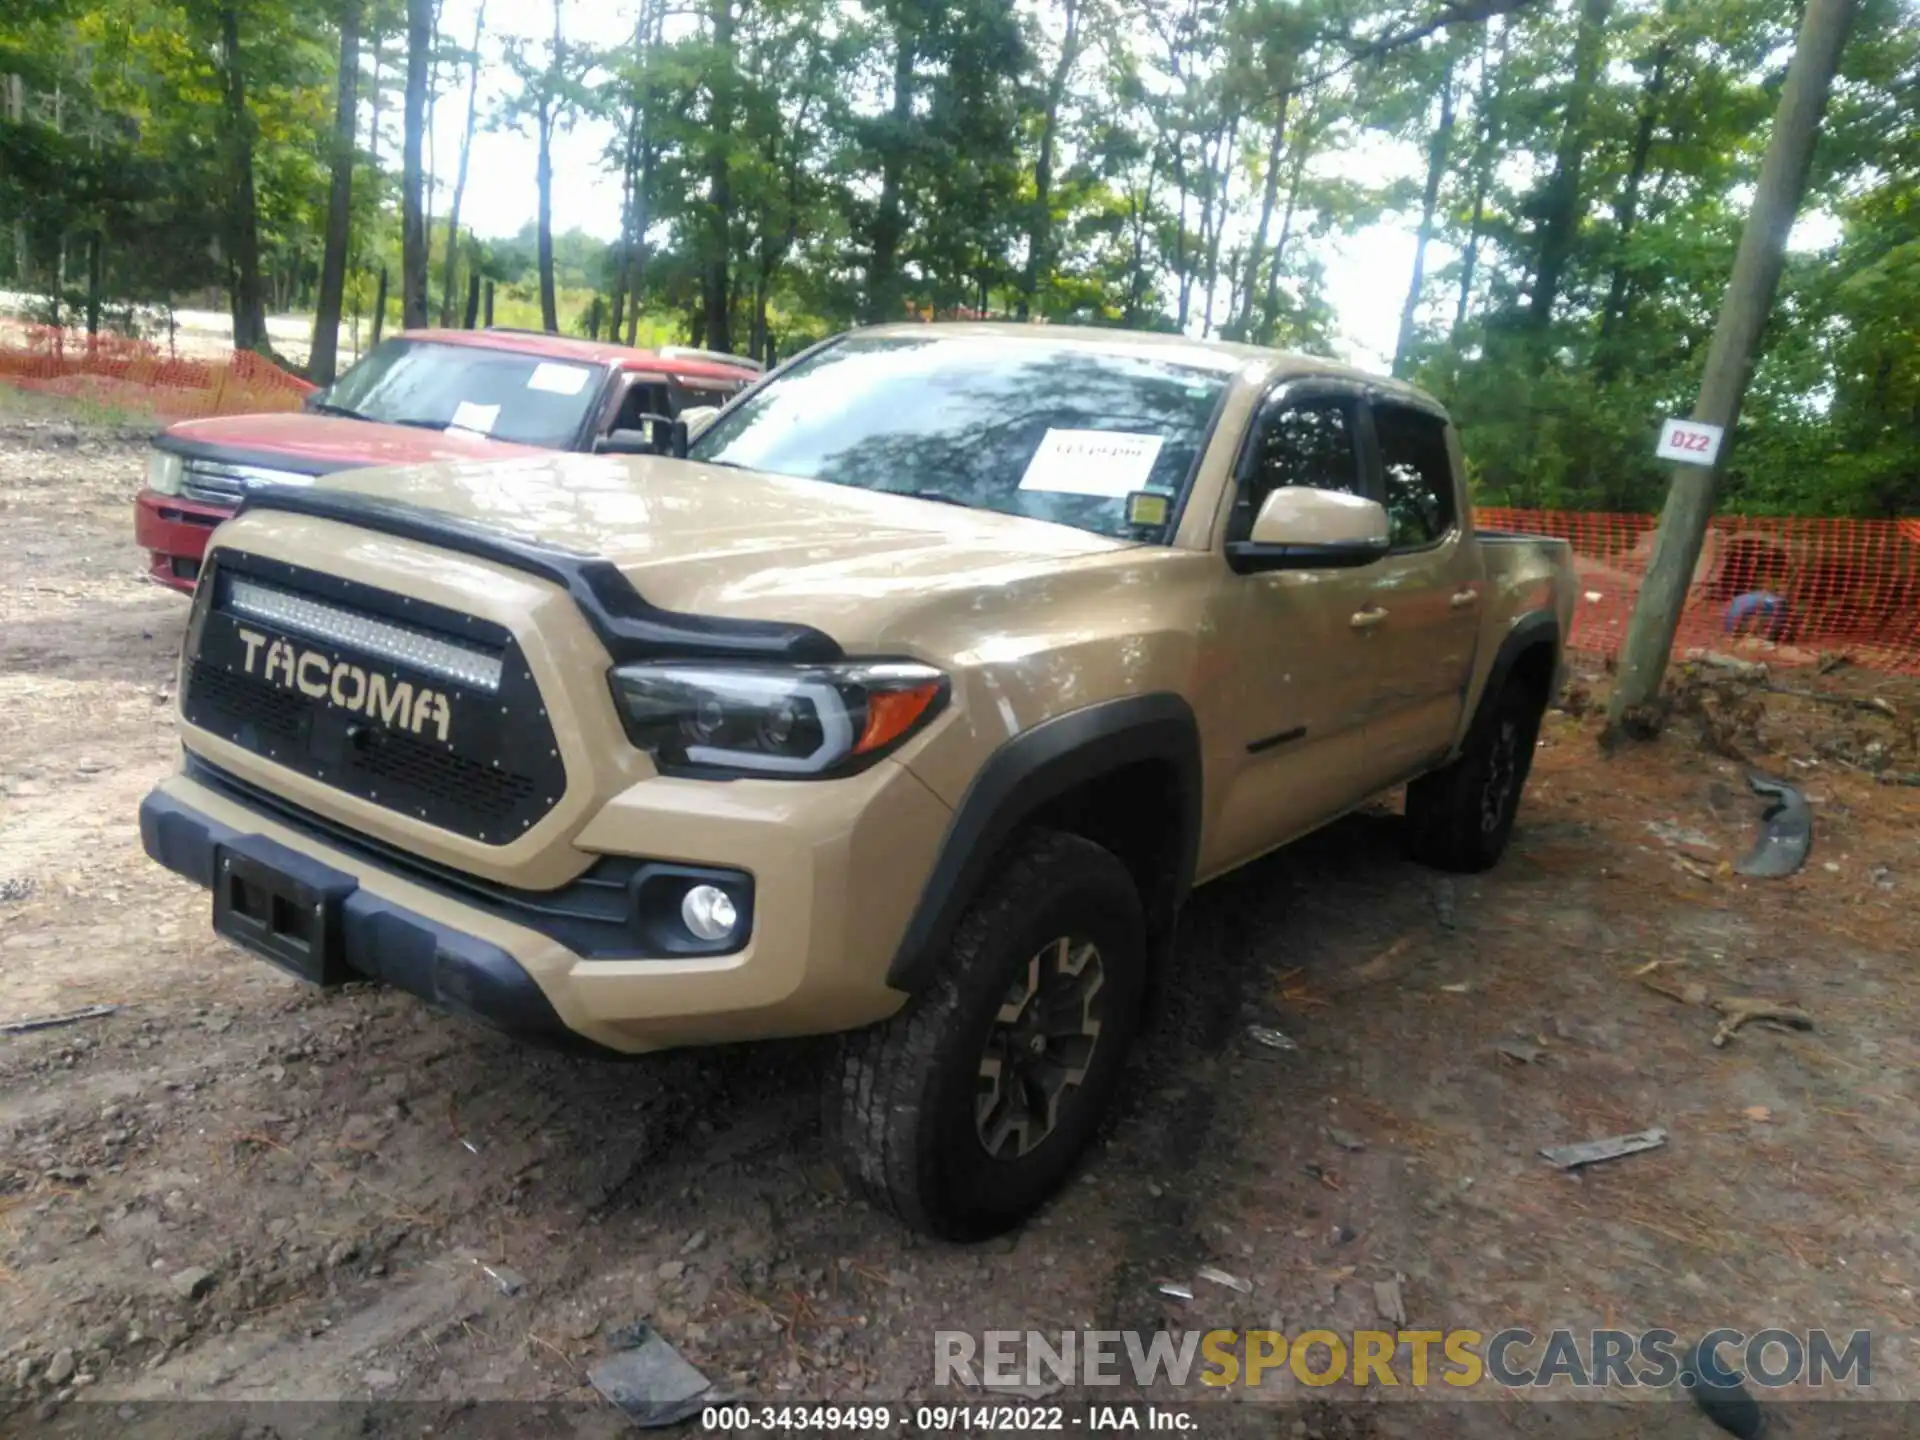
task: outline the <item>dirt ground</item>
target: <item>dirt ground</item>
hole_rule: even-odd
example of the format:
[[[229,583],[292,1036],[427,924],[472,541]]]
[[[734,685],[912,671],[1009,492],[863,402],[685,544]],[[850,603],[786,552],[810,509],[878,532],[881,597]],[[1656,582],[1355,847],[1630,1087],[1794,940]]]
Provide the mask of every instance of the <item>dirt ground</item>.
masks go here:
[[[847,1195],[826,1156],[810,1097],[827,1054],[819,1043],[665,1055],[623,1067],[536,1054],[371,986],[311,993],[211,936],[206,895],[144,860],[133,821],[139,799],[177,756],[172,694],[186,601],[143,583],[129,529],[142,462],[138,438],[0,410],[0,1022],[98,1003],[122,1007],[106,1018],[0,1038],[0,1433],[135,1433],[148,1400],[416,1401],[396,1434],[449,1433],[474,1400],[543,1401],[538,1429],[613,1435],[625,1424],[584,1379],[619,1327],[643,1318],[724,1387],[762,1399],[913,1400],[932,1391],[935,1329],[1377,1328],[1376,1282],[1397,1279],[1410,1326],[1872,1329],[1876,1395],[1920,1399],[1910,1344],[1920,1313],[1920,989],[1910,915],[1920,888],[1920,789],[1878,783],[1874,771],[1916,771],[1917,691],[1849,667],[1774,679],[1895,710],[1774,694],[1732,679],[1691,686],[1661,740],[1603,759],[1585,680],[1549,719],[1513,851],[1488,877],[1441,881],[1399,858],[1395,819],[1381,806],[1203,890],[1185,918],[1175,999],[1135,1061],[1125,1109],[1069,1191],[1018,1236],[974,1249],[918,1242]],[[1484,1404],[1402,1425],[1388,1392],[1278,1390],[1265,1434],[1572,1433],[1534,1417],[1569,1406]],[[1805,785],[1817,818],[1812,862],[1791,879],[1747,882],[1731,875],[1759,814],[1735,755]],[[1538,1148],[1657,1125],[1666,1146],[1570,1175],[1549,1167]],[[1714,998],[1791,1000],[1813,1016],[1811,1033],[1751,1024],[1716,1049]],[[1661,1435],[1717,1435],[1691,1408],[1663,1407]],[[1195,1277],[1205,1264],[1245,1279],[1249,1294]],[[1297,1048],[1254,1044],[1251,1025],[1278,1028]]]

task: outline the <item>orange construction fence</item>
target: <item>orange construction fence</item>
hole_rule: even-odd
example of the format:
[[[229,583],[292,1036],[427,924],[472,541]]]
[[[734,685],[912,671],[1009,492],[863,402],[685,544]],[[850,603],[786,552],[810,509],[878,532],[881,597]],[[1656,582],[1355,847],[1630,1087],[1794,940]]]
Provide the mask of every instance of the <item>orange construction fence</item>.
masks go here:
[[[0,337],[0,383],[145,417],[174,421],[226,414],[294,410],[315,386],[251,351],[227,352],[212,358],[189,358],[170,353],[151,342],[106,334],[92,336],[48,326],[10,326]]]
[[[1864,520],[1721,516],[1713,519],[1676,636],[1675,658],[1696,647],[1790,663],[1808,663],[1829,652],[1845,652],[1856,665],[1920,674],[1920,519]],[[1579,580],[1570,648],[1597,657],[1618,653],[1653,546],[1657,516],[1486,508],[1475,513],[1482,527],[1567,539],[1573,548]]]

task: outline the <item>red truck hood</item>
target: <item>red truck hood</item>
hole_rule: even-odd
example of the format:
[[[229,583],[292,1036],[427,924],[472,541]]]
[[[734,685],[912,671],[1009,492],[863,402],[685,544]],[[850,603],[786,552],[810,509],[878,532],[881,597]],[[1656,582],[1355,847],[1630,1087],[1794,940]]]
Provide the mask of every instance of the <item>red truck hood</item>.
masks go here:
[[[313,463],[311,468],[407,465],[432,461],[503,457],[543,453],[536,447],[487,438],[464,431],[443,431],[301,412],[240,415],[185,422],[167,428],[167,437],[251,457],[283,456]]]

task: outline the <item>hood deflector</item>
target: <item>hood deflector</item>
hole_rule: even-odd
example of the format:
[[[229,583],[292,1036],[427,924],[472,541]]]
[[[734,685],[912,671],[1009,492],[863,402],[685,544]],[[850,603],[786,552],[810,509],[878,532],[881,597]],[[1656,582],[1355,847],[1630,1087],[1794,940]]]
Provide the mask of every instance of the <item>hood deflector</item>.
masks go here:
[[[643,599],[624,572],[604,558],[550,545],[422,507],[339,490],[267,485],[250,491],[236,513],[270,510],[321,518],[465,554],[537,576],[564,588],[616,663],[650,659],[733,657],[800,663],[823,663],[843,658],[839,644],[820,630],[800,624],[691,615],[659,609]]]

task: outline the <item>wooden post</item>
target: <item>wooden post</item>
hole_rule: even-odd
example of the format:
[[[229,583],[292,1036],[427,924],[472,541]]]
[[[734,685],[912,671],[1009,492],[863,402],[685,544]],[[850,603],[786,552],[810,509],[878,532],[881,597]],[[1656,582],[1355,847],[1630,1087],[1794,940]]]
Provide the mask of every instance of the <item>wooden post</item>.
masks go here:
[[[1621,655],[1618,678],[1607,709],[1608,731],[1617,732],[1628,710],[1648,704],[1658,693],[1711,515],[1715,485],[1733,442],[1733,431],[1784,263],[1785,244],[1802,198],[1815,139],[1839,58],[1854,17],[1857,0],[1808,0],[1750,212],[1713,335],[1692,419],[1725,428],[1726,433],[1713,466],[1675,465],[1655,544]]]

